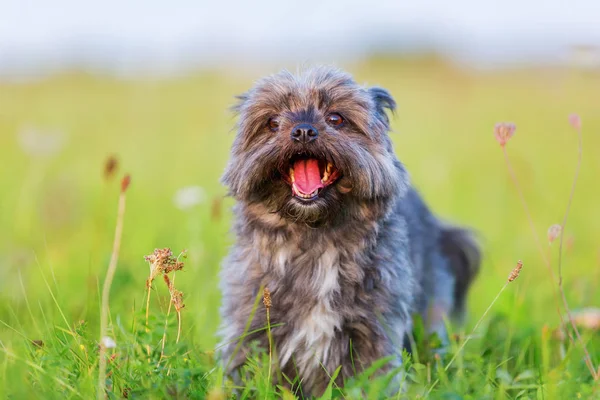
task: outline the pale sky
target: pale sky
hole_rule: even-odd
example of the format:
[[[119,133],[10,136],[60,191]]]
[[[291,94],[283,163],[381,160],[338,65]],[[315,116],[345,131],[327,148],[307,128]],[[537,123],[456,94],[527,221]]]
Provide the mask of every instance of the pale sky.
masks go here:
[[[404,51],[432,49],[467,63],[479,64],[549,61],[560,59],[570,45],[600,45],[600,0],[559,1],[555,0],[506,0],[400,1],[309,0],[195,1],[105,0],[97,2],[73,0],[0,0],[0,73],[26,71],[30,69],[57,69],[70,63],[111,70],[162,69],[166,71],[190,64],[207,65],[223,62],[254,62],[278,60],[304,61],[311,58],[336,60],[356,57],[376,49]]]

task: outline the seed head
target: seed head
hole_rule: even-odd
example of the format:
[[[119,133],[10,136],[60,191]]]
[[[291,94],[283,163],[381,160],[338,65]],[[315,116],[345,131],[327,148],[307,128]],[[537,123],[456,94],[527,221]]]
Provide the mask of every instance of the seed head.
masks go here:
[[[551,243],[555,240],[561,235],[562,231],[562,226],[558,224],[554,224],[548,228],[547,235],[549,243]]]
[[[174,288],[172,288],[171,293],[171,298],[177,312],[179,312],[186,306],[183,302],[183,293],[180,291]]]
[[[145,260],[150,263],[153,264],[161,265],[166,263],[172,258],[173,254],[170,248],[166,248],[162,249],[155,249],[152,255],[143,256]]]
[[[517,279],[523,266],[523,263],[520,259],[514,269],[513,269],[510,274],[509,273],[508,282],[512,282]]]
[[[104,170],[104,177],[107,181],[108,180],[112,178],[116,172],[118,168],[118,161],[116,157],[114,156],[109,156],[105,163]]]
[[[501,146],[504,147],[508,141],[514,134],[516,128],[515,124],[511,123],[497,123],[494,128],[494,134],[496,139]]]
[[[162,273],[169,273],[172,271],[178,271],[183,269],[184,263],[175,258],[170,248],[166,248],[162,249],[155,249],[152,255],[143,256],[145,260],[150,263],[151,273],[152,280],[159,274]],[[182,252],[182,256],[185,257],[186,251]]]
[[[122,180],[121,183],[121,192],[124,193],[126,192],[131,182],[131,178],[130,175],[125,175]]]
[[[263,303],[266,308],[269,309],[272,307],[271,295],[269,289],[265,287],[263,291]]]

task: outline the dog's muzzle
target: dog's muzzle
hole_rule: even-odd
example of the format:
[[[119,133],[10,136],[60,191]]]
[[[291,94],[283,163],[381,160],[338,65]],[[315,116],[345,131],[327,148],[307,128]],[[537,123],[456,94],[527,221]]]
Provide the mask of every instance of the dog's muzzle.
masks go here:
[[[302,123],[294,127],[291,132],[291,138],[293,141],[305,144],[309,143],[317,139],[318,135],[318,130],[311,125],[306,123]]]

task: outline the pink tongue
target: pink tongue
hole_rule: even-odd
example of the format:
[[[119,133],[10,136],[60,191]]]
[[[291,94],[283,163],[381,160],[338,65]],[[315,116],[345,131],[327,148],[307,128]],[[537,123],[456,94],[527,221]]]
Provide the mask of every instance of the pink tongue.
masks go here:
[[[293,167],[294,171],[295,185],[303,194],[310,194],[316,190],[324,186],[321,181],[321,177],[318,160],[314,159],[309,159],[305,160],[299,160],[295,162]]]

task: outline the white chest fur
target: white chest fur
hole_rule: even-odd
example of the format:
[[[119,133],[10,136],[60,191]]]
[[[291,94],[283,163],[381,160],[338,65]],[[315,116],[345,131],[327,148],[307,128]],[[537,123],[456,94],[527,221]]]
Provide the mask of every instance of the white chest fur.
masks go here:
[[[310,282],[312,292],[316,294],[316,303],[302,320],[294,321],[294,330],[289,340],[280,345],[280,361],[282,365],[290,360],[293,355],[295,362],[300,372],[308,368],[313,368],[321,363],[326,363],[329,355],[331,343],[334,337],[336,329],[341,329],[342,322],[340,314],[332,308],[332,297],[340,290],[339,277],[339,253],[333,245],[329,245],[316,261],[314,266],[308,266],[313,272]],[[277,262],[281,265],[283,260],[280,252]],[[302,268],[302,265],[294,265],[295,268]]]

